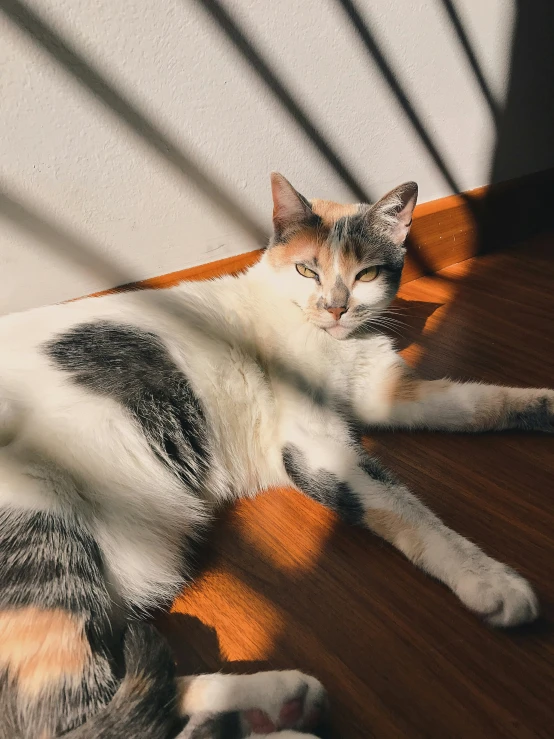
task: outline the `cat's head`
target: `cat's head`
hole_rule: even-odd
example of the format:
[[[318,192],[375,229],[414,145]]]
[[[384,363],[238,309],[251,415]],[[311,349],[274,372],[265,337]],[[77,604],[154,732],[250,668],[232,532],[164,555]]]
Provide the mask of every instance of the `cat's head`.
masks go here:
[[[373,205],[361,204],[345,205],[323,200],[307,201],[281,174],[273,173],[271,178],[274,207],[273,215],[274,233],[265,258],[278,289],[302,309],[309,320],[336,338],[345,338],[381,312],[395,296],[398,288],[405,255],[404,243],[409,231],[418,191],[416,183],[409,182],[399,186]]]

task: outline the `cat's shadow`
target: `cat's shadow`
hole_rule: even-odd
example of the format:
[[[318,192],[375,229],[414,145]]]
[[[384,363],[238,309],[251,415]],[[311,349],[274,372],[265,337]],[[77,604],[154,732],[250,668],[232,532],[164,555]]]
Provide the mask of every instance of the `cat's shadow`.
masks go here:
[[[178,675],[186,675],[217,672],[244,674],[273,669],[266,661],[237,661],[227,660],[222,656],[216,629],[203,623],[200,619],[194,616],[174,612],[158,614],[154,621],[155,625],[165,636],[171,648],[176,661]]]

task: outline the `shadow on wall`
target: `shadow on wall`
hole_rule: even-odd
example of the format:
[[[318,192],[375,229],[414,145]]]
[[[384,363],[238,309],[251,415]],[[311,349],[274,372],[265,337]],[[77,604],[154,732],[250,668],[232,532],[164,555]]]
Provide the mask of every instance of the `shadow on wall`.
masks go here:
[[[490,167],[489,183],[501,183],[522,175],[545,171],[545,178],[529,178],[530,185],[524,188],[493,188],[484,198],[474,203],[473,213],[477,228],[476,253],[484,255],[528,240],[553,226],[544,213],[551,213],[554,200],[554,179],[546,171],[554,166],[554,55],[551,50],[554,36],[554,4],[546,0],[537,0],[531,3],[517,0],[512,43],[508,84],[505,105],[500,109],[490,106],[496,129],[496,140]],[[450,299],[448,308],[436,326],[422,337],[422,350],[417,362],[417,369],[425,375],[429,361],[425,348],[434,344],[452,330],[449,319],[456,314],[457,295],[472,283],[473,269],[466,277],[451,283],[456,292]],[[473,51],[450,0],[442,0],[449,15],[485,98],[491,98]],[[532,253],[542,255],[549,246],[536,244]],[[446,367],[443,374],[452,373],[452,367]],[[481,267],[481,285],[484,274]]]
[[[199,164],[196,156],[164,135],[156,124],[133,104],[128,97],[107,80],[83,55],[21,0],[4,0],[0,6],[2,12],[60,65],[82,86],[122,121],[175,169],[195,185],[202,194],[249,234],[263,247],[267,242],[268,233],[231,193],[222,188]],[[369,202],[373,199],[367,189],[359,182],[324,134],[314,123],[304,108],[287,88],[276,72],[218,0],[195,0],[209,15],[240,55],[244,58],[338,176],[350,190],[357,200]],[[406,92],[401,86],[393,68],[354,6],[349,0],[334,0],[341,4],[372,59],[377,65],[415,131],[453,192],[459,190],[456,178],[448,168],[441,153]],[[423,273],[432,271],[412,239],[409,245],[412,257]],[[9,218],[13,213],[14,199],[7,190],[2,205],[4,215]],[[32,211],[31,205],[19,203],[19,210],[26,209],[32,216],[34,230],[40,216]],[[128,275],[120,284],[134,282],[133,275]],[[44,231],[50,232],[53,224],[48,222]],[[21,228],[21,218],[15,221]]]
[[[498,117],[495,149],[491,163],[489,182],[497,183],[528,173],[537,172],[554,167],[554,4],[549,0],[517,1],[506,104]],[[544,186],[539,183],[536,188],[532,188],[523,200],[514,195],[510,202],[493,194],[483,201],[478,216],[480,253],[513,244],[536,233],[545,223],[544,214],[551,212],[554,199],[554,187],[551,181]]]
[[[20,0],[2,0],[0,11],[54,59],[69,74],[82,86],[129,127],[131,131],[142,138],[151,148],[184,177],[193,182],[200,192],[256,240],[261,246],[267,241],[268,233],[238,202],[235,197],[226,191],[199,166],[194,155],[172,141],[162,133],[158,126],[143,113],[119,90],[85,59],[83,55]],[[133,282],[129,274],[123,282]]]

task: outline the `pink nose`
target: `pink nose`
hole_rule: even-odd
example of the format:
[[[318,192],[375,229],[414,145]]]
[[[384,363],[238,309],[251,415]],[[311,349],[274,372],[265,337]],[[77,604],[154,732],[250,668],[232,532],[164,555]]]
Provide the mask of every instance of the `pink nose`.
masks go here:
[[[347,307],[345,306],[341,306],[343,307],[332,307],[326,308],[327,312],[328,312],[334,317],[336,321],[339,321],[342,315],[347,312]]]

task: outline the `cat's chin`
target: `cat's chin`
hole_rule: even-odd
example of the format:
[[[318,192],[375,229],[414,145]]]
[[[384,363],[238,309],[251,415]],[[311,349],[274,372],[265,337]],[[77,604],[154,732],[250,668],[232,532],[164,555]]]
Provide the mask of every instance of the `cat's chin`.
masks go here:
[[[352,330],[345,327],[339,324],[324,329],[329,335],[338,340],[346,339],[350,334]]]

